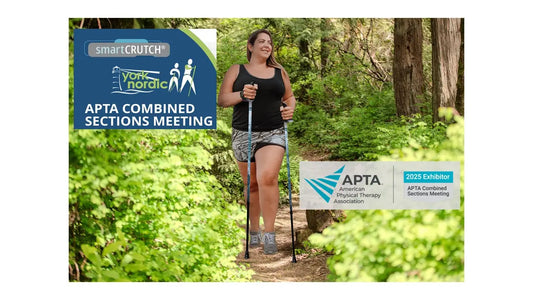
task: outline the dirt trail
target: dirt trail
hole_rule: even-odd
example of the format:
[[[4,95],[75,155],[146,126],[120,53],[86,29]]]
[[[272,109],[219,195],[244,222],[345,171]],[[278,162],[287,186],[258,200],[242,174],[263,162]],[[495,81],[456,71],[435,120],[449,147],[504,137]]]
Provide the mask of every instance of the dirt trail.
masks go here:
[[[314,250],[306,251],[296,255],[297,263],[292,263],[292,248],[289,205],[280,206],[277,215],[275,225],[278,253],[271,255],[264,255],[262,246],[249,249],[249,259],[244,259],[244,246],[242,251],[237,258],[237,263],[247,265],[250,269],[254,270],[255,274],[252,278],[254,281],[271,282],[318,282],[327,281],[327,275],[329,271],[326,264],[327,257],[330,256],[326,253],[319,253]],[[293,200],[293,211],[294,231],[296,232],[307,227],[306,215],[304,210],[299,210],[297,200]],[[243,239],[243,246],[245,242]]]

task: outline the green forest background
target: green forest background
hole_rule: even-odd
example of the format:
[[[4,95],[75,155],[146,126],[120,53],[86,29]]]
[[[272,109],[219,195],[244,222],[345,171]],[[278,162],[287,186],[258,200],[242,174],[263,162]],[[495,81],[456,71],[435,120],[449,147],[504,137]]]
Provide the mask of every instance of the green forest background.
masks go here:
[[[312,159],[353,161],[397,160],[408,161],[460,161],[464,170],[464,111],[457,104],[455,109],[441,109],[439,117],[435,118],[434,81],[432,35],[434,31],[431,19],[419,19],[422,36],[422,89],[417,96],[416,112],[408,115],[399,114],[394,82],[395,19],[97,19],[70,19],[70,56],[69,100],[70,114],[69,147],[69,277],[71,281],[250,281],[252,272],[234,261],[243,248],[244,231],[237,224],[245,224],[245,208],[242,204],[242,184],[231,150],[231,109],[217,108],[217,130],[73,130],[73,28],[217,28],[217,79],[219,85],[227,69],[233,64],[246,62],[245,50],[248,34],[257,29],[266,28],[272,32],[275,56],[288,72],[298,104],[290,128],[291,170],[297,170],[299,161]],[[461,210],[406,210],[347,211],[343,220],[310,237],[307,247],[319,248],[333,253],[328,262],[330,281],[464,281],[464,177],[461,173]],[[298,193],[298,172],[292,171],[293,193]],[[280,186],[287,182],[286,166],[281,167]],[[281,203],[287,203],[287,189],[282,187]]]

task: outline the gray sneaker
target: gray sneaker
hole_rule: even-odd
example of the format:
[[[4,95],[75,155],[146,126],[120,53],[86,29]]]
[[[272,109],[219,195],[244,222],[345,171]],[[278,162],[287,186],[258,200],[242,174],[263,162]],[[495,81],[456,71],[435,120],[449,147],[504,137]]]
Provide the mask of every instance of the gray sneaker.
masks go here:
[[[249,246],[253,248],[256,247],[260,246],[261,240],[261,232],[254,232],[250,231],[250,239]]]
[[[266,232],[263,234],[264,250],[264,254],[274,254],[278,252],[278,251],[275,239],[275,232]]]

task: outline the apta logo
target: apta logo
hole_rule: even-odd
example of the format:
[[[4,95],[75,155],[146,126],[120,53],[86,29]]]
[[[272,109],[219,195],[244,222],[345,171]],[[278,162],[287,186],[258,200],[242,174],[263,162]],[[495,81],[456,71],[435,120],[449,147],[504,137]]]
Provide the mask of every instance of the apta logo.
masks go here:
[[[129,95],[143,93],[151,93],[156,90],[168,90],[169,93],[175,89],[177,94],[181,94],[188,86],[187,95],[189,97],[192,91],[196,95],[196,91],[194,83],[194,78],[196,71],[196,66],[193,66],[193,59],[188,59],[183,71],[183,76],[181,79],[181,87],[179,84],[181,73],[179,69],[179,63],[175,63],[173,68],[171,68],[169,73],[170,77],[169,81],[161,80],[155,77],[160,75],[161,71],[134,69],[121,68],[118,66],[114,66],[112,70],[112,89],[111,93],[125,94]]]
[[[336,187],[343,171],[345,166],[343,166],[332,174],[321,178],[311,179],[303,178],[328,204]]]

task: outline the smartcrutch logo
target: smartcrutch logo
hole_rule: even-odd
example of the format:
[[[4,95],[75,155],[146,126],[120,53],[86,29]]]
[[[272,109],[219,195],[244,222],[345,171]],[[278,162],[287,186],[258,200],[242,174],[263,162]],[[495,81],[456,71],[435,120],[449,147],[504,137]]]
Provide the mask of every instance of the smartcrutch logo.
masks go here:
[[[321,178],[311,179],[304,178],[304,179],[322,199],[328,204],[338,183],[341,175],[345,167],[346,166],[342,166],[341,168],[336,171],[332,174]]]

